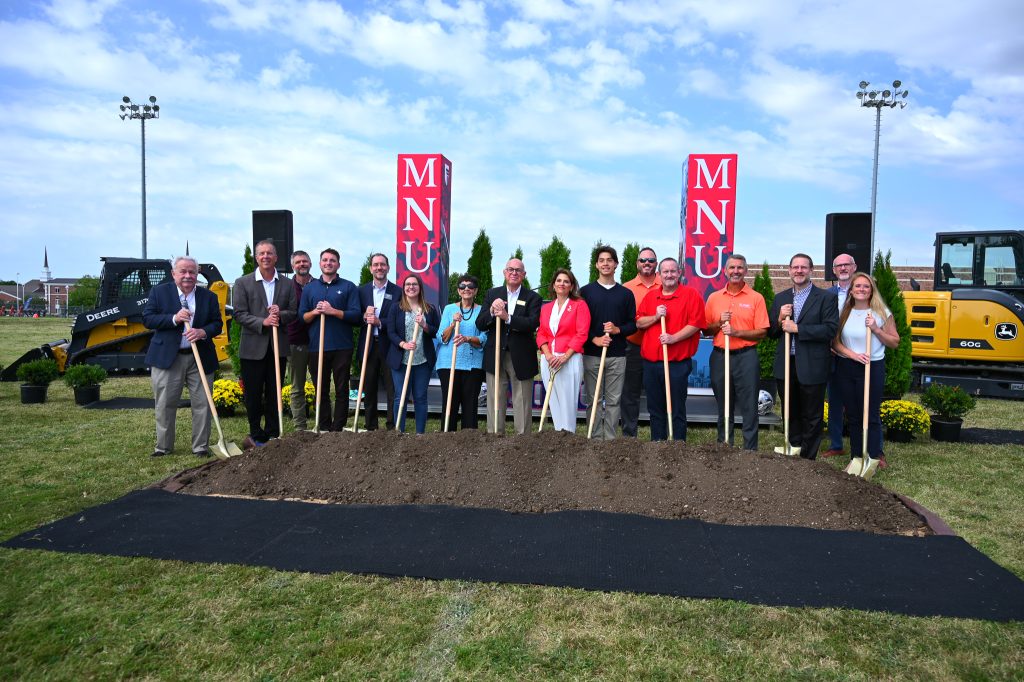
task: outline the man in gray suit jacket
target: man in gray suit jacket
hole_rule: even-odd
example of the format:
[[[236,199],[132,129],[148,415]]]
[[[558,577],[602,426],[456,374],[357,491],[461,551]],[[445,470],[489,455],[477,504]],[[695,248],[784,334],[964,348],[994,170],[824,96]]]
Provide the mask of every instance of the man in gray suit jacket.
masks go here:
[[[256,244],[254,257],[259,268],[252,274],[244,275],[236,280],[232,292],[235,320],[242,328],[239,349],[245,403],[249,424],[249,434],[243,443],[247,447],[263,445],[268,439],[281,436],[281,426],[277,417],[277,390],[278,380],[275,376],[275,360],[272,340],[273,328],[278,328],[279,352],[282,383],[289,350],[288,337],[280,328],[296,318],[297,303],[292,282],[280,276],[276,269],[278,257],[272,240],[265,240]]]
[[[785,332],[790,332],[791,343],[789,349],[784,342],[778,344],[773,372],[778,382],[780,397],[784,399],[785,354],[790,353],[790,454],[798,454],[805,459],[816,459],[822,436],[825,389],[831,369],[831,343],[838,329],[838,307],[835,293],[813,286],[810,279],[813,264],[810,256],[800,253],[791,258],[789,272],[793,287],[776,294],[769,317],[771,324],[769,335],[773,338],[782,338]],[[776,448],[776,452],[784,452],[786,448]]]

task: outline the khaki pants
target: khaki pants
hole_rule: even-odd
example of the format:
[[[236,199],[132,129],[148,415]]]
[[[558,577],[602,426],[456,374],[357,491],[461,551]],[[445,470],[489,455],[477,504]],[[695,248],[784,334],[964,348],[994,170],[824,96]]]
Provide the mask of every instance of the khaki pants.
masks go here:
[[[511,382],[515,432],[519,434],[525,434],[532,420],[533,378],[525,380],[520,380],[516,377],[510,353],[503,353],[501,357],[500,387],[493,373],[486,373],[487,388],[487,428],[489,433],[495,433],[495,401],[500,394],[498,409],[498,420],[501,427],[498,432],[503,434],[507,408],[505,386]]]
[[[156,427],[156,450],[167,453],[173,452],[175,440],[175,428],[177,407],[182,395],[183,387],[187,384],[191,399],[192,423],[192,438],[191,447],[193,454],[207,450],[209,441],[211,422],[211,413],[201,381],[199,369],[195,359],[190,350],[188,354],[178,354],[170,368],[164,369],[153,367],[150,372],[155,401]],[[213,373],[207,374],[207,381],[212,385]]]
[[[615,438],[620,415],[620,404],[626,371],[626,356],[620,357],[606,357],[604,373],[599,398],[601,404],[598,406],[592,433],[592,438],[609,440]],[[584,381],[583,401],[587,406],[588,426],[600,364],[600,356],[583,355]]]

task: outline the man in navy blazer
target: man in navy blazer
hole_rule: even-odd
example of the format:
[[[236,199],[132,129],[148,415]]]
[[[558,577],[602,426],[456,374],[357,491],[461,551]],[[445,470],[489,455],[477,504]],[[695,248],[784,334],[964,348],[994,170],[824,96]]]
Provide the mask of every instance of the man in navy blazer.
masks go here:
[[[835,375],[836,358],[833,358],[827,390],[830,420],[828,426],[829,446],[823,456],[830,457],[844,454],[843,443],[843,429],[845,400],[842,394],[841,386]],[[842,253],[834,257],[832,265],[833,271],[836,277],[837,284],[827,290],[837,295],[837,307],[840,311],[845,301],[852,276],[856,271],[857,267],[853,255]]]
[[[173,281],[157,285],[151,290],[143,311],[143,322],[146,328],[155,330],[144,361],[151,367],[151,381],[155,397],[156,429],[156,446],[151,456],[163,456],[172,453],[175,440],[175,418],[183,387],[187,382],[190,394],[193,424],[191,449],[196,456],[207,457],[211,416],[191,344],[195,342],[208,382],[212,383],[218,360],[212,339],[221,333],[223,326],[219,302],[216,295],[197,285],[198,263],[194,258],[185,256],[174,259],[172,270]]]
[[[377,398],[380,382],[383,381],[387,397],[386,426],[388,430],[394,429],[394,384],[386,363],[389,344],[385,325],[392,307],[401,299],[402,291],[397,285],[388,281],[390,265],[387,256],[381,253],[373,253],[370,258],[371,281],[359,287],[360,304],[364,312],[363,318],[366,325],[370,325],[373,333],[368,336],[371,344],[366,361],[364,386],[365,430],[377,430],[379,425],[378,406]],[[358,357],[362,359],[368,335],[365,325],[359,338]]]
[[[778,383],[780,397],[784,398],[785,354],[790,353],[790,397],[789,454],[797,454],[806,459],[816,459],[822,435],[825,390],[832,364],[831,343],[837,332],[839,319],[836,295],[813,285],[810,278],[813,267],[811,256],[800,253],[790,259],[789,272],[793,286],[776,294],[769,317],[771,324],[769,335],[773,338],[784,338],[785,331],[790,333],[791,343],[789,349],[784,342],[778,344],[774,366],[774,373]],[[786,452],[786,447],[776,448],[779,453]]]

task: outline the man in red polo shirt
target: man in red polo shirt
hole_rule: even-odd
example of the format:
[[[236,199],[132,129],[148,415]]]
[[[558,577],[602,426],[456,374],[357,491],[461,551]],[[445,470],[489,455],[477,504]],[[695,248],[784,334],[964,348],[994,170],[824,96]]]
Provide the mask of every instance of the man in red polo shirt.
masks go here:
[[[641,303],[637,311],[637,327],[645,331],[641,344],[641,355],[644,361],[643,376],[651,425],[652,441],[666,440],[668,436],[668,420],[662,346],[668,347],[669,382],[673,408],[671,416],[674,440],[686,440],[686,401],[689,375],[692,368],[692,357],[697,351],[700,331],[705,325],[704,303],[695,289],[678,285],[681,273],[677,259],[665,258],[659,264],[659,272],[662,284],[660,288],[651,290]],[[666,321],[666,333],[661,332],[661,319]]]
[[[728,432],[728,441],[734,444],[733,429],[735,424],[732,414],[726,431],[724,398],[725,390],[724,362],[725,358],[725,336],[730,337],[730,360],[731,412],[738,412],[742,419],[743,447],[747,450],[758,450],[758,404],[760,369],[756,348],[757,342],[767,334],[770,324],[763,296],[746,285],[747,263],[744,255],[732,254],[726,261],[727,287],[711,294],[706,303],[706,333],[714,335],[714,347],[710,360],[711,385],[718,404],[718,442],[724,442]]]

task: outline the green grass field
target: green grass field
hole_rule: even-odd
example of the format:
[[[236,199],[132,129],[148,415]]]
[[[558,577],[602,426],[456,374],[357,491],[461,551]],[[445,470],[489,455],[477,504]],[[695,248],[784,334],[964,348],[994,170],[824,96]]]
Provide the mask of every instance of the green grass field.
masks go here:
[[[595,679],[628,680],[726,679],[1024,679],[1024,625],[935,618],[915,618],[837,609],[774,608],[737,603],[509,585],[379,578],[340,574],[321,576],[243,567],[0,549],[0,679],[423,679]],[[152,412],[87,410],[75,406],[70,388],[54,382],[46,405],[22,406],[16,382],[0,384],[0,540],[111,499],[197,463],[189,453],[152,460],[153,419]],[[908,495],[940,514],[965,539],[1020,577],[1024,575],[1023,453],[1009,446],[939,445],[926,438],[910,444],[887,443],[888,468],[874,479],[885,487]],[[8,364],[30,347],[69,334],[67,320],[0,319],[0,363]],[[1021,403],[981,400],[966,426],[1021,428]],[[103,385],[103,396],[151,396],[148,378],[116,378]],[[188,453],[188,411],[179,412],[177,453]],[[228,438],[239,442],[247,432],[243,417],[224,420]],[[778,431],[762,434],[762,449],[782,444]],[[712,440],[710,429],[693,429],[693,441]]]

